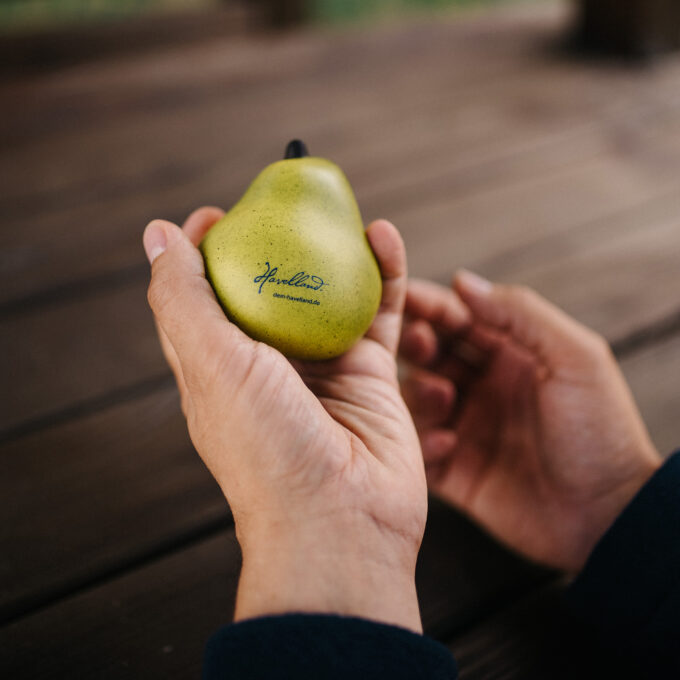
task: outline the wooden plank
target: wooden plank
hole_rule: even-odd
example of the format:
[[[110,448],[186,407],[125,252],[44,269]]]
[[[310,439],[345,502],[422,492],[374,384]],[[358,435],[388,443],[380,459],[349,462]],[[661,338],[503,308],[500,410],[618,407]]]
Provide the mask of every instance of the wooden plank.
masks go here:
[[[470,178],[462,172],[450,178],[454,197],[416,210],[402,210],[397,216],[407,244],[412,273],[446,281],[457,266],[473,267],[494,278],[526,282],[614,341],[637,328],[657,321],[678,309],[674,297],[659,292],[678,288],[674,255],[680,248],[678,223],[680,184],[674,173],[676,152],[680,156],[680,134],[660,140],[644,140],[642,158],[607,154],[525,179],[468,193]],[[30,423],[125,386],[154,379],[165,372],[145,300],[146,266],[140,262],[139,278],[89,297],[42,306],[0,320],[0,365],[12,379],[12,397],[0,418],[5,436]],[[549,167],[552,156],[538,149],[528,156],[517,156],[496,165],[499,182],[504,170],[514,169],[521,178],[523,168]]]
[[[160,674],[164,677],[182,677],[199,672],[201,646],[209,632],[228,619],[235,587],[237,549],[229,533],[198,545],[54,606],[1,631],[0,639],[14,677],[48,678],[76,672],[112,677],[125,672],[130,678]],[[429,632],[442,635],[485,617],[492,603],[510,597],[540,575],[496,548],[457,515],[435,501],[431,508],[431,516],[417,573],[423,613]],[[591,654],[586,640],[572,640],[577,630],[566,626],[552,590],[546,599],[541,595],[455,640],[452,647],[461,665],[463,679],[573,677],[567,671]],[[111,525],[111,509],[115,504],[118,526],[139,537],[134,527],[153,513],[142,505],[126,507],[123,487],[132,481],[148,491],[169,486],[162,479],[168,460],[159,460],[163,467],[155,470],[134,451],[125,453],[129,465],[116,488],[105,477],[120,470],[120,459],[102,470],[102,459],[92,464],[101,488],[113,489],[111,496],[99,493],[99,503],[92,505],[86,519],[78,518],[83,544],[74,548],[71,560],[89,561],[93,549],[106,544],[113,553],[120,548],[106,528]],[[55,523],[35,540],[37,526],[28,523],[17,527],[17,534],[44,547],[44,567],[63,575],[63,567],[47,559],[69,532],[58,533],[50,528],[70,526],[94,488],[79,452],[63,445],[66,438],[81,443],[83,436],[73,429],[60,439],[46,440],[30,461],[27,456],[15,455],[10,459],[14,467],[40,468],[46,451],[55,451],[60,464],[50,466],[50,477],[74,456],[41,520],[55,512]],[[657,443],[659,434],[680,441],[680,396],[672,379],[674,367],[680,359],[680,337],[676,337],[623,361],[624,370],[642,407]],[[25,506],[49,490],[28,479],[25,468],[16,477],[9,468],[15,494],[7,507],[19,501],[14,522],[24,515]],[[169,442],[183,438],[175,426],[164,426]],[[597,678],[600,667],[595,656],[595,665],[575,666]],[[118,452],[114,446],[105,444],[101,450],[103,462]],[[158,515],[167,523],[167,512],[178,502],[167,500]],[[149,475],[139,479],[137,465],[146,467]],[[215,495],[211,512],[218,511],[222,501]],[[165,405],[156,403],[154,411],[167,413]],[[12,583],[17,574],[10,573],[2,582]],[[194,496],[199,499],[204,493],[197,487]],[[145,434],[150,439],[157,435],[153,429]],[[141,436],[140,449],[149,443]],[[143,521],[140,526],[149,532],[149,524]],[[13,552],[3,544],[3,555]],[[78,638],[80,645],[68,644]]]
[[[160,352],[150,311],[146,299],[144,282],[133,281],[111,290],[93,291],[93,295],[51,306],[45,306],[25,314],[18,313],[0,320],[0,365],[5,379],[3,383],[3,408],[0,417],[0,436],[11,435],[14,428],[27,422],[43,419],[106,393],[165,374],[167,368]]]
[[[678,187],[676,168],[680,159],[680,133],[675,120],[670,123],[671,135],[648,136],[637,150],[620,147],[588,160],[558,167],[541,175],[524,176],[520,179],[489,187],[483,192],[448,195],[441,191],[425,205],[415,205],[401,210],[398,223],[404,234],[412,272],[445,281],[455,266],[479,267],[492,260],[494,265],[511,253],[515,255],[531,243],[596,221],[617,220],[626,212],[654,199],[677,195]]]
[[[623,304],[621,316],[635,321],[648,304],[654,313],[641,316],[644,322],[653,321],[657,313],[665,314],[670,309],[665,298],[658,304],[659,290],[673,290],[674,278],[669,266],[669,253],[676,242],[672,219],[676,184],[664,180],[677,166],[672,136],[665,150],[658,144],[649,145],[637,124],[632,139],[641,141],[634,149],[622,149],[618,140],[626,130],[626,125],[610,127],[603,123],[601,131],[588,128],[555,143],[559,153],[550,159],[539,147],[533,149],[526,128],[534,121],[530,116],[525,127],[517,124],[513,143],[521,150],[523,143],[531,149],[530,155],[508,155],[508,147],[499,148],[497,138],[487,147],[470,145],[470,151],[484,149],[483,161],[478,167],[462,154],[462,163],[453,168],[459,179],[455,190],[462,196],[475,187],[478,206],[470,209],[472,215],[478,215],[477,227],[485,227],[483,202],[503,193],[503,173],[517,174],[519,178],[495,205],[497,215],[506,215],[517,206],[531,205],[527,234],[522,236],[520,220],[515,221],[506,239],[500,239],[499,251],[484,250],[484,241],[491,244],[490,232],[482,229],[475,239],[460,243],[471,243],[462,262],[476,261],[487,267],[486,273],[497,271],[511,277],[526,271],[538,283],[550,280],[538,264],[541,257],[547,257],[555,271],[565,271],[574,263],[576,274],[590,273],[588,289],[588,296],[582,292],[562,300],[576,311],[592,309],[592,285],[605,285],[604,300],[614,300],[607,322],[617,334],[623,332],[616,311]],[[224,519],[221,501],[212,481],[200,482],[200,476],[206,474],[197,463],[182,463],[165,470],[167,447],[177,446],[181,423],[175,406],[165,414],[174,418],[171,425],[154,425],[140,434],[139,413],[133,409],[115,419],[107,411],[92,417],[105,419],[100,426],[91,426],[88,419],[58,426],[32,438],[25,438],[3,446],[2,455],[9,451],[10,473],[1,483],[4,492],[11,487],[23,493],[22,498],[10,495],[18,510],[14,516],[20,531],[3,543],[3,554],[18,554],[26,549],[26,538],[38,534],[43,541],[38,552],[19,557],[15,573],[23,568],[34,581],[26,581],[19,605],[14,599],[15,609],[33,605],[42,598],[55,596],[88,581],[95,581],[120,568],[162,550],[178,536],[180,541]],[[57,405],[63,408],[97,396],[109,389],[119,376],[141,379],[156,372],[148,370],[151,365],[162,366],[151,329],[143,298],[143,283],[106,292],[100,300],[101,290],[97,291],[91,306],[77,307],[91,303],[80,299],[73,307],[68,300],[52,306],[41,306],[40,311],[52,324],[40,321],[28,314],[20,315],[16,313],[7,321],[13,324],[11,353],[4,352],[7,371],[13,362],[24,370],[13,373],[18,389],[20,409],[14,411],[14,424],[22,422],[21,409],[27,409],[30,418],[39,418]],[[65,271],[64,262],[75,267],[91,247],[101,264],[85,271],[88,275],[102,271],[101,262],[112,272],[118,271],[122,262],[138,262],[138,237],[129,240],[124,259],[118,260],[115,252],[96,230],[108,217],[98,222],[95,202],[86,207],[92,219],[80,222],[83,215],[66,201],[67,213],[76,224],[74,238],[68,229],[63,234],[67,249],[74,251],[52,272],[45,263],[45,281],[59,281],[54,272]],[[394,153],[381,156],[393,166],[385,166],[388,171],[377,176],[372,195],[368,193],[362,198],[378,210],[391,204],[402,192],[408,181],[408,167],[399,164],[399,155]],[[653,280],[655,285],[645,286],[641,296],[634,295],[634,307],[627,306],[615,278],[621,264],[633,262],[632,252],[645,252],[644,264],[635,269],[640,280]],[[424,601],[424,614],[444,630],[450,625],[448,614],[459,600],[459,591],[453,587],[442,609],[437,609],[440,600],[429,595]],[[673,414],[670,407],[655,407],[653,399],[665,399],[664,404],[672,403],[669,380],[658,395],[654,389],[656,383],[651,372],[644,383],[651,405],[645,407],[652,414],[659,413],[658,427],[665,427]],[[419,566],[422,593],[448,573],[446,559]],[[475,581],[476,576],[484,574],[484,566],[471,562],[457,575],[474,596],[475,588],[487,588],[491,576]],[[163,177],[170,177],[160,195],[167,196],[168,206],[181,179],[195,170],[184,165],[167,171],[168,175],[159,172],[154,181],[162,183]],[[193,510],[183,506],[184,482],[177,470],[185,465],[193,466],[188,477],[195,480],[190,486],[200,512],[207,513],[197,520]],[[451,261],[440,239],[451,219],[441,221],[433,243],[437,242],[436,272],[442,272],[451,266]],[[452,619],[467,623],[480,615],[480,604],[462,599],[464,605]],[[469,126],[468,130],[477,130],[475,144],[482,144],[484,130],[499,130],[504,119],[503,114],[490,124],[482,119]],[[127,215],[120,197],[131,187],[122,183],[118,197],[111,194],[109,206],[122,205],[121,216],[131,224],[137,222],[138,203]],[[672,129],[672,124],[654,117],[656,111],[667,111],[662,107],[650,106],[641,113],[642,120],[649,114],[652,128],[660,121],[659,130]],[[582,253],[590,243],[592,229],[595,254],[589,264],[578,270],[578,248]],[[555,229],[546,240],[540,226],[550,215],[550,200],[553,210],[559,213]],[[147,448],[139,447],[139,453],[120,460],[136,437],[147,437]],[[83,328],[74,353],[59,354],[59,347],[68,348],[74,328]],[[54,329],[59,342],[54,345],[56,360],[48,353],[45,332]],[[569,210],[572,202],[579,204],[576,211],[579,222],[570,223],[563,219],[561,213]],[[353,114],[356,118],[380,111],[367,99],[369,106],[357,108]],[[675,349],[669,349],[667,356],[654,370],[668,370],[668,362],[678,357]],[[64,665],[82,659],[76,650],[75,657],[57,659],[55,667],[65,669]],[[381,137],[382,147],[370,147],[371,152],[378,148],[394,148],[394,135]],[[217,188],[221,165],[214,165],[207,174]],[[127,487],[132,495],[123,501],[120,521],[111,519],[112,507],[118,512]],[[357,172],[363,168],[360,150],[350,148]],[[610,227],[619,207],[624,225],[620,231]],[[40,523],[53,516],[64,520],[50,525],[50,531],[40,530]],[[94,380],[70,373],[67,366],[81,366],[83,375],[92,373]],[[454,533],[447,549],[454,558],[459,552]],[[601,144],[595,156],[587,155],[592,139]],[[138,516],[149,517],[139,524],[145,531],[130,531]],[[467,112],[481,115],[484,109],[482,100]],[[207,489],[212,489],[212,500],[201,506],[201,501]],[[442,151],[440,168],[445,173],[451,171]],[[431,275],[427,258],[421,258],[422,272]],[[176,454],[188,462],[190,451],[188,446]],[[418,238],[419,222],[414,219],[411,238]],[[54,485],[55,471],[68,470],[66,477],[56,476],[61,483]],[[135,122],[139,130],[150,129],[148,120]],[[186,511],[182,517],[173,516],[174,504]],[[651,224],[649,233],[658,241],[643,236],[642,227]],[[648,376],[645,363],[636,369],[638,376]],[[50,453],[50,467],[41,468],[46,451]],[[338,135],[337,144],[345,144],[354,137]],[[437,182],[439,174],[424,176],[425,183]],[[163,487],[168,493],[160,500],[153,493]],[[41,391],[19,385],[23,381],[34,386],[42,383]],[[34,498],[47,497],[44,512]],[[401,119],[395,117],[390,125],[392,132],[398,128]],[[501,590],[493,591],[493,601],[508,594]],[[83,235],[92,224],[96,224],[89,241]],[[555,140],[557,131],[545,122],[545,128]],[[12,255],[20,273],[21,253]],[[539,206],[535,205],[535,196],[547,188],[547,195],[538,199]],[[54,190],[55,203],[59,211],[59,195],[59,185]],[[506,159],[494,173],[494,159]],[[37,663],[41,658],[34,647],[25,654],[33,653]],[[511,258],[520,258],[517,267],[507,265]],[[521,102],[519,98],[509,104],[508,113]],[[104,630],[101,639],[109,635],[116,636],[116,631]],[[437,119],[433,113],[431,118],[444,126],[445,116]],[[465,176],[465,169],[472,171],[472,184]],[[421,170],[427,166],[420,161],[412,167]],[[489,174],[493,179],[489,191],[485,189]],[[349,135],[352,129],[348,122],[343,134]],[[52,258],[47,249],[43,254],[46,262]],[[576,235],[573,239],[564,237],[573,229]],[[119,647],[113,651],[121,658],[125,658]],[[102,183],[117,188],[110,178]],[[580,165],[583,175],[579,178],[575,165]],[[81,327],[77,325],[81,317],[88,321]],[[136,158],[130,157],[128,167],[133,167]],[[106,297],[120,295],[116,303]],[[83,627],[95,625],[91,617]],[[80,538],[70,535],[69,531],[80,532]],[[146,324],[146,329],[140,336],[140,324]],[[606,153],[610,141],[615,151]],[[474,544],[474,539],[466,534],[465,540]],[[605,184],[606,177],[612,183],[608,190]],[[121,668],[109,665],[114,674]],[[437,136],[433,134],[428,140],[433,144]],[[424,191],[425,198],[429,203],[432,197]],[[31,560],[35,560],[36,570],[32,571]],[[650,247],[655,243],[664,243],[662,247]],[[106,455],[112,459],[110,467],[106,462]],[[634,210],[632,216],[626,217],[627,210]],[[129,316],[132,323],[121,325]],[[178,135],[183,131],[179,125],[175,129]],[[62,215],[62,225],[70,224]],[[623,238],[621,245],[616,241],[620,234]],[[459,203],[452,200],[454,212]],[[139,282],[145,276],[140,268]],[[605,160],[596,156],[604,151]],[[167,440],[163,432],[167,429],[170,433]],[[400,209],[405,215],[408,204]],[[319,140],[327,133],[319,131]],[[89,513],[82,512],[84,507],[91,509]],[[675,430],[669,429],[668,440]],[[129,482],[139,479],[138,486]],[[99,554],[106,545],[108,552]],[[547,175],[537,179],[539,172]],[[105,457],[100,459],[99,447]],[[90,351],[92,356],[80,356]],[[414,207],[411,215],[418,215]],[[115,659],[113,652],[107,659]],[[562,287],[570,288],[567,281]],[[523,256],[525,245],[528,254]],[[431,574],[423,580],[423,574]]]
[[[140,123],[146,127],[145,145],[137,144],[133,164],[151,145],[157,160],[167,164],[170,151],[178,141],[175,129],[180,126],[184,134],[222,147],[225,135],[229,142],[249,142],[243,133],[267,135],[270,123],[279,129],[294,125],[299,135],[301,125],[328,120],[332,127],[349,116],[399,113],[405,109],[417,110],[416,103],[402,98],[405,90],[421,97],[425,106],[437,95],[435,86],[441,79],[434,67],[439,57],[451,57],[453,66],[447,73],[447,89],[438,93],[442,104],[451,101],[455,90],[461,95],[484,84],[485,79],[499,81],[527,65],[521,55],[537,36],[537,23],[521,22],[492,45],[488,42],[489,20],[480,25],[426,24],[416,28],[404,26],[376,31],[327,34],[311,32],[275,39],[265,35],[244,40],[216,41],[198,47],[167,51],[163,54],[62,71],[59,78],[44,78],[15,82],[0,90],[8,105],[2,110],[3,140],[11,153],[37,152],[48,143],[62,143],[64,152],[54,159],[69,168],[63,176],[40,172],[36,188],[9,173],[10,194],[29,195],[35,190],[68,186],[75,179],[86,180],[88,167],[77,162],[88,157],[86,143],[104,144],[102,124],[106,124],[105,137],[135,135]],[[470,33],[479,40],[466,47],[454,38]],[[465,54],[476,56],[464,69],[454,64]],[[164,132],[165,148],[154,146],[158,131]],[[210,127],[210,137],[199,129],[204,120]],[[196,145],[193,153],[206,153],[202,146]],[[423,78],[423,67],[429,68],[429,78]],[[228,143],[223,148],[228,153],[233,147]],[[318,115],[322,105],[326,115]],[[79,138],[86,144],[73,144]]]
[[[272,152],[291,131],[272,134],[270,145],[251,152],[241,145],[229,150],[227,136],[206,165],[187,159],[168,167],[167,159],[149,164],[130,148],[125,177],[115,177],[116,157],[137,135],[124,140],[112,134],[105,149],[85,142],[83,146],[107,160],[103,176],[89,179],[65,193],[55,188],[34,198],[23,198],[17,205],[41,205],[39,213],[31,215],[28,229],[12,231],[5,257],[6,299],[87,277],[95,276],[140,262],[139,233],[150,217],[163,214],[179,221],[196,205],[204,202],[230,205],[257,170],[271,160]],[[422,219],[420,204],[430,201],[439,194],[451,196],[482,191],[512,177],[512,182],[552,171],[561,165],[590,159],[610,144],[609,137],[618,130],[609,123],[594,131],[586,125],[581,135],[566,135],[558,129],[565,118],[509,121],[500,106],[498,117],[482,118],[474,114],[485,106],[481,103],[451,120],[457,130],[443,139],[423,130],[441,130],[445,118],[423,117],[419,133],[402,142],[403,119],[387,124],[375,142],[366,145],[361,136],[343,128],[335,129],[336,143],[323,129],[311,137],[317,148],[326,149],[346,167],[367,217],[385,214],[398,218],[402,209],[412,207],[418,218]],[[49,150],[49,157],[59,158],[68,153],[67,148]],[[211,148],[202,140],[188,141],[196,149]],[[191,138],[178,128],[171,134],[180,139]],[[190,159],[193,152],[177,150],[177,157]],[[338,145],[357,147],[352,150],[332,152]],[[94,180],[100,187],[94,195],[87,187]],[[157,146],[168,145],[161,135]],[[92,160],[83,162],[82,167],[92,167]],[[66,205],[58,203],[66,196],[70,197]]]
[[[510,144],[525,149],[541,137],[601,116],[603,137],[591,147],[577,143],[570,154],[573,163],[578,148],[589,158],[618,128],[610,123],[609,114],[631,121],[637,111],[644,120],[652,108],[677,107],[675,63],[646,79],[624,71],[584,71],[575,65],[534,58],[527,50],[552,23],[540,23],[520,23],[494,46],[485,38],[463,60],[462,43],[486,34],[478,27],[421,28],[412,35],[400,29],[373,37],[353,35],[331,40],[304,39],[298,48],[288,42],[203,48],[179,62],[176,53],[117,68],[109,66],[64,76],[58,89],[48,82],[17,95],[33,111],[51,113],[48,120],[22,111],[9,127],[13,145],[3,157],[8,190],[0,207],[11,224],[21,223],[22,229],[11,229],[0,274],[4,302],[139,262],[139,230],[150,217],[162,214],[177,220],[202,201],[228,205],[289,136],[305,133],[313,147],[341,162],[355,183],[367,215],[394,214],[394,203],[406,195],[430,202],[434,186],[448,192],[451,173],[479,180],[483,175],[474,160],[482,155],[485,169],[493,167],[494,150],[504,156]],[[437,67],[444,61],[453,65],[448,71]],[[348,77],[360,63],[361,71]]]
[[[174,386],[4,445],[0,451],[2,470],[3,521],[0,527],[0,620],[4,620],[106,576],[110,572],[140,562],[214,526],[230,522],[223,496],[191,445]]]
[[[611,342],[616,343],[637,330],[673,315],[680,309],[680,301],[669,291],[677,291],[680,287],[676,261],[680,246],[680,185],[672,186],[664,199],[625,209],[618,216],[609,215],[535,241],[519,238],[517,247],[512,246],[496,255],[489,254],[476,268],[496,279],[525,284],[536,289],[577,318],[604,334]],[[560,218],[556,216],[553,226],[559,227]],[[627,199],[622,195],[618,202],[625,204]],[[597,175],[591,175],[592,182],[597,182]]]
[[[193,48],[185,45],[156,54],[61,70],[58,80],[51,76],[0,82],[0,93],[6,101],[1,114],[7,126],[2,131],[11,147],[31,141],[38,143],[58,130],[62,132],[98,128],[103,115],[123,118],[130,113],[157,112],[182,101],[188,110],[196,103],[257,93],[266,100],[265,87],[275,87],[269,102],[278,101],[283,112],[297,101],[295,97],[278,97],[291,85],[297,89],[300,80],[322,81],[324,77],[335,79],[344,88],[400,70],[409,86],[419,80],[427,90],[427,81],[417,70],[424,65],[433,66],[438,55],[452,57],[447,69],[449,87],[474,84],[476,77],[492,77],[516,71],[518,64],[532,61],[531,49],[544,44],[546,34],[559,32],[566,14],[560,3],[545,3],[542,7],[480,14],[471,19],[454,13],[449,17],[440,16],[437,21],[408,22],[347,31],[313,30],[286,35],[262,35],[226,41],[214,40]],[[51,108],[54,116],[46,117],[43,108]],[[456,62],[468,55],[464,67]],[[309,105],[309,93],[300,107]],[[254,109],[251,113],[258,116],[265,112]],[[27,100],[35,105],[26,111]],[[377,78],[373,85],[385,87]],[[505,63],[501,56],[516,63]]]
[[[0,493],[6,500],[6,519],[0,535],[0,554],[4,555],[0,618],[10,617],[87,582],[96,580],[225,520],[223,498],[191,447],[173,388],[4,445],[0,450],[4,473],[0,481]],[[504,597],[525,584],[526,572],[506,560],[503,567],[510,576],[506,586],[496,578],[495,560],[485,558],[476,563],[474,555],[486,555],[490,548],[470,526],[433,501],[434,520],[430,523],[423,553],[439,556],[420,561],[418,572],[424,617],[433,632],[444,635],[451,633],[451,627],[481,617],[483,606],[468,599],[467,588],[474,594],[491,587],[495,598]],[[674,380],[680,360],[680,337],[676,336],[625,359],[622,365],[657,446],[665,454],[680,443],[680,394]],[[460,590],[439,587],[450,579],[461,583]],[[471,562],[460,553],[472,550]]]
[[[73,24],[59,25],[53,28],[43,26],[37,29],[16,28],[3,31],[3,39],[0,43],[0,76],[11,77],[20,74],[53,71],[65,66],[120,55],[148,51],[172,44],[186,44],[218,37],[225,39],[234,34],[242,33],[263,20],[253,3],[232,2],[209,8],[203,7],[193,10],[141,12],[141,16],[130,14],[118,21],[93,17]]]
[[[674,335],[639,352],[622,360],[622,367],[655,444],[662,455],[667,456],[680,448],[680,389],[678,389],[677,377],[680,373],[680,335]]]
[[[16,679],[46,680],[50,678],[89,677],[102,679],[163,677],[169,680],[200,677],[202,653],[208,636],[231,618],[239,567],[239,550],[233,532],[227,532],[144,567],[102,586],[86,591],[20,622],[0,629],[0,646],[3,651],[3,672]]]
[[[231,617],[239,564],[239,551],[231,530],[180,551],[3,628],[0,634],[7,670],[15,678],[46,678],[71,676],[78,673],[102,677],[187,677],[199,674],[201,651],[208,635]],[[629,677],[607,653],[595,646],[565,612],[561,604],[561,584],[543,587],[455,638],[450,646],[460,665],[463,680],[557,678],[599,678],[616,668],[619,677]],[[541,579],[543,575],[489,543],[487,539],[444,505],[434,502],[419,565],[418,580],[425,631],[442,638],[442,631],[464,627],[488,614],[490,603],[519,594],[526,586]]]
[[[199,543],[37,613],[0,630],[0,644],[4,654],[5,670],[14,678],[41,679],[80,676],[103,678],[199,677],[203,645],[210,633],[229,620],[233,607],[239,561],[238,549],[233,533],[229,531]],[[443,505],[433,504],[428,532],[421,554],[418,579],[425,626],[431,631],[455,621],[461,624],[475,619],[500,597],[507,597],[535,581],[539,572],[501,549]]]
[[[120,90],[121,75],[104,70],[95,88],[62,86],[69,94],[60,117],[49,100],[36,110],[50,112],[49,121],[36,116],[25,134],[15,131],[10,136],[24,141],[3,156],[3,173],[7,178],[7,190],[0,210],[24,228],[8,233],[2,292],[4,300],[68,281],[106,271],[138,261],[140,228],[152,216],[164,214],[178,220],[199,203],[230,204],[259,170],[279,153],[285,141],[303,131],[313,147],[333,156],[333,135],[344,137],[339,144],[347,146],[345,127],[380,117],[384,120],[392,104],[419,72],[433,72],[431,61],[418,58],[419,41],[408,41],[396,50],[392,40],[382,47],[394,54],[404,54],[403,63],[394,65],[404,80],[386,77],[382,58],[367,59],[374,66],[365,76],[385,85],[358,88],[339,71],[328,73],[328,65],[352,62],[349,52],[362,46],[346,40],[343,49],[323,49],[323,43],[294,49],[289,44],[276,51],[256,42],[231,61],[229,52],[200,59],[191,68],[192,77],[207,70],[213,79],[188,85],[185,73],[166,72],[177,65],[175,58],[160,71],[178,88],[168,92],[154,79],[131,84],[145,106],[128,116],[118,100],[111,102],[110,110],[95,117],[96,126],[83,124],[82,118],[93,115],[89,110],[69,110],[73,100],[107,101]],[[256,65],[243,72],[216,73],[212,62],[220,56],[242,67],[248,57],[254,57]],[[505,74],[511,61],[488,64],[478,72],[481,83],[499,69]],[[47,139],[41,129],[63,119],[82,124],[69,132],[57,127]],[[328,105],[328,115],[319,116],[318,100]],[[24,105],[18,127],[26,127]],[[359,136],[353,143],[361,146],[367,142]],[[258,48],[269,55],[264,63]],[[258,77],[258,64],[267,71]],[[314,68],[321,61],[325,69]]]

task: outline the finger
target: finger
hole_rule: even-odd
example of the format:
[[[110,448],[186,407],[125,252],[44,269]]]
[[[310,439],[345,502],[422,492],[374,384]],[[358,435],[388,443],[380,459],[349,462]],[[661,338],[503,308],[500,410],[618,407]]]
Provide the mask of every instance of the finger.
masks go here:
[[[449,333],[457,333],[467,328],[471,320],[470,312],[455,292],[450,289],[429,281],[418,279],[411,279],[408,284],[405,308],[406,314],[414,319],[425,319],[437,329]]]
[[[410,411],[418,429],[428,429],[435,425],[441,425],[450,419],[455,401],[456,391],[453,383],[437,374],[422,370],[413,370],[403,381],[401,387],[404,400]]]
[[[415,366],[426,367],[447,378],[457,386],[465,386],[483,370],[494,353],[500,346],[502,336],[479,326],[472,326],[459,335],[444,339],[439,337],[431,325],[422,319],[414,321],[405,320],[399,350],[400,356]]]
[[[445,479],[449,469],[450,456],[446,456],[435,462],[425,463],[425,471],[428,490],[435,494],[441,495],[440,491],[442,483]]]
[[[471,365],[465,361],[452,354],[443,358],[431,367],[431,371],[436,371],[437,375],[441,376],[451,382],[456,387],[457,406],[460,406],[460,398],[465,395],[468,388],[473,382],[479,378],[482,373],[482,369]]]
[[[406,255],[403,241],[396,227],[386,220],[376,220],[367,228],[367,237],[380,267],[382,278],[382,298],[378,313],[365,336],[378,342],[388,349],[392,354],[396,354],[400,334],[404,303],[406,293],[407,275]]]
[[[453,454],[457,441],[457,435],[450,429],[437,428],[424,431],[420,436],[421,448],[425,465],[430,466],[439,465]]]
[[[482,323],[474,323],[461,339],[461,343],[466,348],[459,350],[459,355],[472,364],[477,364],[484,363],[488,356],[495,353],[507,339],[505,335],[500,331]]]
[[[418,319],[414,321],[405,321],[402,331],[399,348],[399,352],[401,356],[415,365],[426,366],[435,360],[438,354],[439,348],[439,343],[436,333],[431,324],[423,319]]]
[[[224,215],[224,211],[218,207],[206,206],[197,209],[190,214],[183,224],[182,229],[192,243],[197,246],[210,228]]]
[[[454,286],[475,318],[497,330],[505,332],[516,342],[547,365],[568,361],[576,349],[582,349],[596,341],[599,336],[580,324],[532,290],[525,287],[494,284],[470,272],[460,271],[454,279]]]
[[[152,266],[152,274],[148,294],[149,303],[160,325],[178,356],[186,379],[187,364],[201,368],[200,357],[206,354],[196,349],[218,343],[228,346],[229,342],[240,341],[245,337],[233,324],[229,323],[217,301],[211,288],[204,275],[203,260],[199,252],[184,233],[174,224],[156,219],[147,226],[143,240],[145,249]]]

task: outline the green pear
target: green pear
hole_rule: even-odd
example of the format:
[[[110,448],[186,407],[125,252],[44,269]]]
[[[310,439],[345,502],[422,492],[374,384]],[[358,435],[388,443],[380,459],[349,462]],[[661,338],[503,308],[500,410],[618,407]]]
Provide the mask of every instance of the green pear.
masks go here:
[[[284,159],[267,166],[255,179],[240,200],[210,230],[200,244],[208,279],[228,317],[252,338],[269,344],[291,358],[318,360],[333,358],[346,352],[368,329],[379,307],[382,291],[380,270],[367,239],[359,210],[349,182],[339,167],[326,159],[308,156],[304,144],[296,139],[288,145]]]

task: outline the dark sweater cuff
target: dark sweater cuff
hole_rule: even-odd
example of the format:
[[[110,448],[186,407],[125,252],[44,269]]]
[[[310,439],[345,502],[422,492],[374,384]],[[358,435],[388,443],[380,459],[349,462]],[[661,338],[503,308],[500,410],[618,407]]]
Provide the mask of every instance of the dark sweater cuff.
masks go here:
[[[267,680],[289,678],[297,680],[383,680],[387,677],[391,680],[453,680],[457,675],[456,663],[446,647],[429,638],[404,629],[358,618],[310,614],[291,614],[247,620],[223,627],[212,636],[206,647],[203,674],[203,680]]]
[[[636,660],[648,670],[655,667],[659,672],[679,669],[679,656],[676,649],[680,634],[680,469],[680,452],[677,452],[660,468],[626,508],[595,548],[584,569],[567,591],[567,602],[574,613],[591,628],[600,639],[626,656]]]

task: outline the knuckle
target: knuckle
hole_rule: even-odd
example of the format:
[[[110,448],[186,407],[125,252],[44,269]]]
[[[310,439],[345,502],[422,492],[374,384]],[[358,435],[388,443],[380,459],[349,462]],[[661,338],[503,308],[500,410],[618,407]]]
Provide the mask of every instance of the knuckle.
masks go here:
[[[581,339],[581,347],[585,357],[591,362],[594,369],[602,368],[616,361],[610,345],[606,338],[601,334],[589,328],[584,326],[582,330]]]
[[[614,356],[610,345],[607,339],[601,334],[590,329],[588,331],[589,343],[593,351],[599,356],[609,358]]]
[[[515,285],[511,287],[511,293],[517,302],[527,306],[531,306],[536,302],[538,295],[533,289],[525,285]]]
[[[505,297],[507,301],[517,307],[530,307],[535,304],[539,296],[532,288],[522,284],[505,284],[500,286],[501,293]]]
[[[151,308],[157,315],[161,316],[166,309],[171,299],[170,290],[163,280],[163,278],[159,273],[152,277],[147,292],[147,299]]]

